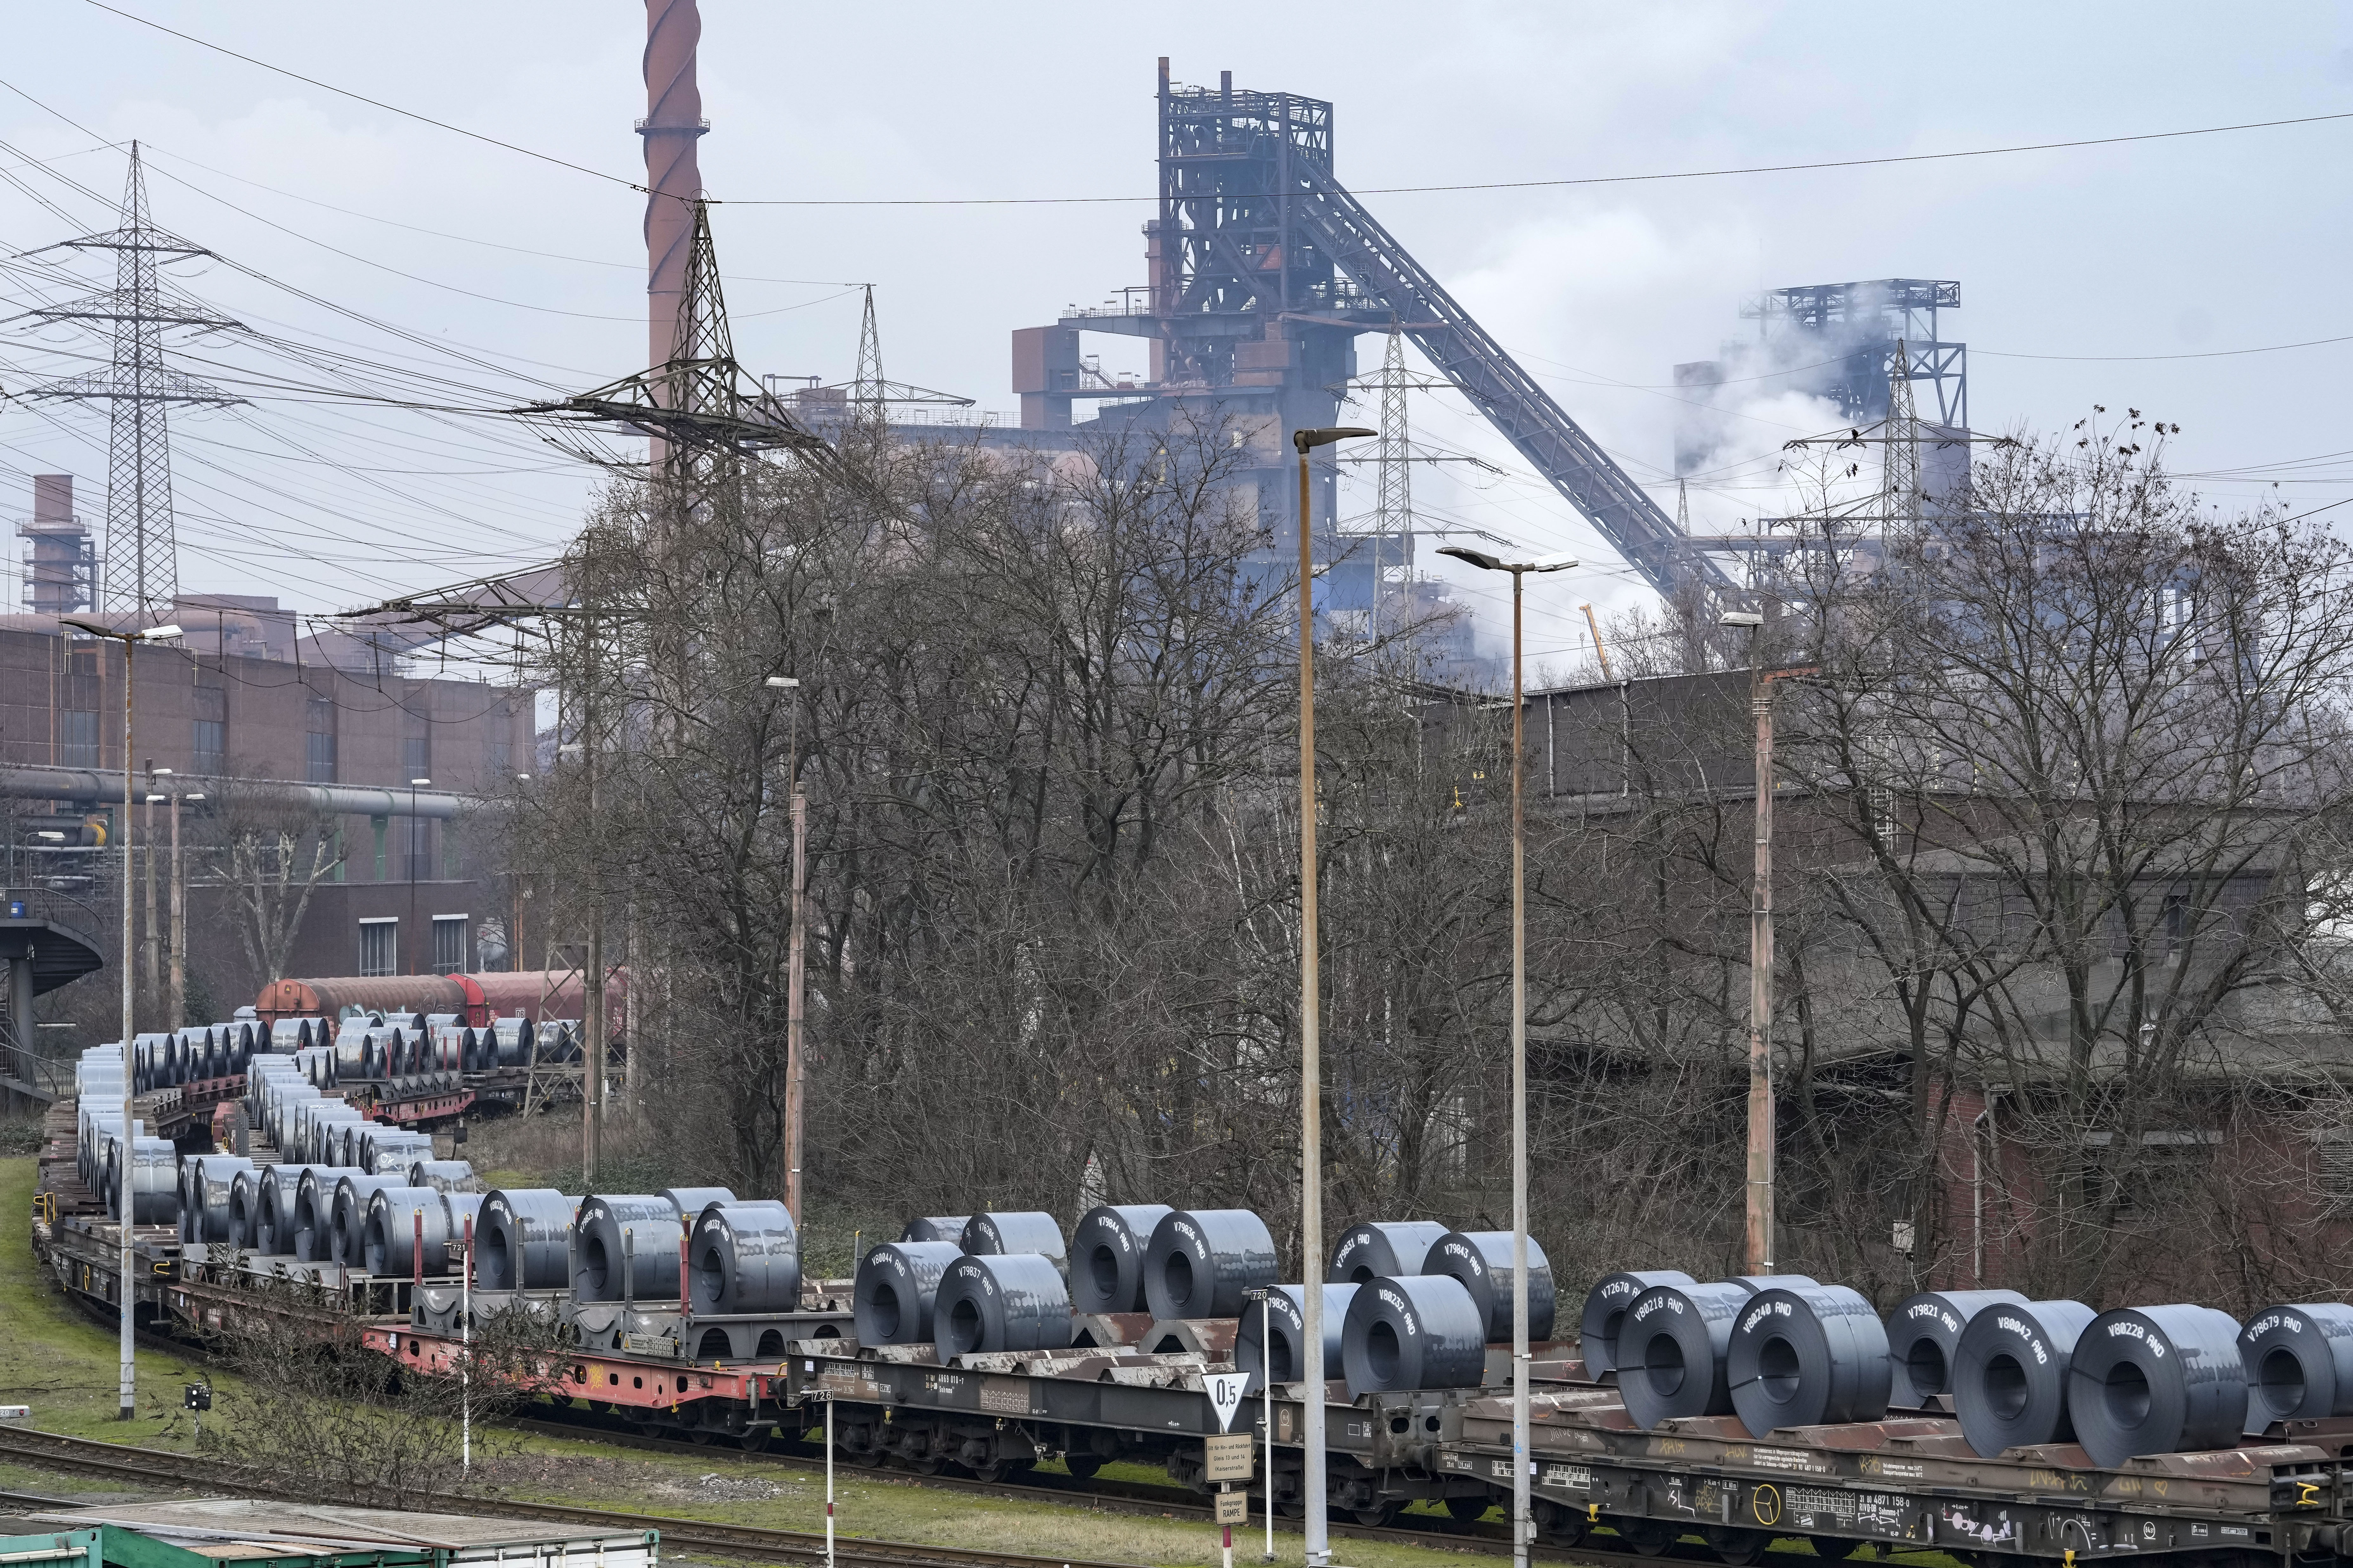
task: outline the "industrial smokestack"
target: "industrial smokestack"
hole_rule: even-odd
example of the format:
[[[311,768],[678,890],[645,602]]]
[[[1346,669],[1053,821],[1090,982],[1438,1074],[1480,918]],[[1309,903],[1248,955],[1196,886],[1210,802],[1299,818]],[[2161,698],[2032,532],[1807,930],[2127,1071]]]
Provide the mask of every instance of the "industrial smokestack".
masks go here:
[[[697,0],[646,0],[648,39],[642,63],[649,112],[637,126],[643,142],[649,192],[644,226],[649,257],[649,366],[660,367],[671,357],[692,229],[691,198],[702,194],[696,144],[706,130],[696,78],[696,54],[701,28]]]

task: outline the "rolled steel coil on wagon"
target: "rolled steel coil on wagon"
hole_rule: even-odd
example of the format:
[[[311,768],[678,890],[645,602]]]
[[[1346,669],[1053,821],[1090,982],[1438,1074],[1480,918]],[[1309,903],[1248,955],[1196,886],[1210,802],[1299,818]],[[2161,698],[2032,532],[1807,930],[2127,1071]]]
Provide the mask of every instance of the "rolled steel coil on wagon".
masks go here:
[[[369,1203],[375,1193],[405,1185],[405,1175],[375,1175],[345,1170],[335,1182],[331,1213],[333,1236],[332,1248],[324,1260],[340,1262],[349,1268],[364,1271],[364,1233]]]
[[[1376,1391],[1479,1387],[1484,1376],[1486,1333],[1482,1312],[1463,1281],[1449,1274],[1377,1278],[1359,1286],[1349,1303],[1342,1327],[1342,1364],[1350,1399]]]
[[[2274,1305],[2254,1315],[2242,1329],[2239,1342],[2250,1394],[2243,1431],[2250,1436],[2262,1436],[2272,1423],[2294,1419],[2317,1419],[2353,1414],[2353,1307],[2331,1303]]]
[[[902,1231],[901,1242],[947,1243],[955,1245],[961,1252],[963,1234],[972,1216],[966,1215],[947,1216],[919,1216],[909,1220]]]
[[[339,1168],[318,1162],[304,1166],[298,1184],[293,1236],[293,1255],[300,1263],[334,1262],[333,1203],[337,1182],[343,1173]]]
[[[191,1194],[201,1191],[201,1180],[195,1156],[189,1156],[179,1159],[175,1176],[178,1207],[179,1239],[184,1244],[202,1241],[203,1224],[200,1199]]]
[[[562,1289],[570,1284],[569,1241],[577,1201],[553,1189],[501,1189],[488,1194],[480,1210],[477,1237],[480,1256],[476,1267],[476,1284],[480,1289],[498,1290]]]
[[[936,1290],[934,1317],[935,1353],[942,1363],[962,1354],[1065,1349],[1071,1340],[1071,1305],[1059,1258],[1038,1253],[965,1254],[947,1268]]]
[[[480,1193],[483,1185],[468,1161],[427,1159],[411,1162],[408,1172],[408,1184],[414,1186],[429,1186],[443,1192]]]
[[[248,1252],[257,1250],[259,1224],[260,1219],[262,1170],[256,1166],[237,1173],[232,1182],[231,1190],[228,1245]]]
[[[976,1256],[1030,1254],[1050,1258],[1059,1268],[1067,1264],[1067,1253],[1060,1223],[1051,1214],[1039,1211],[989,1212],[971,1216],[959,1240],[965,1254]]]
[[[369,1276],[411,1277],[418,1271],[420,1257],[423,1275],[446,1275],[449,1266],[448,1213],[439,1193],[429,1188],[393,1185],[377,1189],[366,1199],[365,1218],[360,1233],[361,1266]],[[417,1250],[421,1234],[423,1252]]]
[[[919,1241],[880,1245],[871,1249],[859,1263],[854,1284],[853,1316],[856,1338],[860,1346],[931,1342],[934,1336],[934,1312],[939,1284],[947,1268],[962,1256],[959,1245],[951,1241]]]
[[[1627,1309],[1645,1290],[1658,1285],[1686,1286],[1698,1282],[1679,1270],[1619,1271],[1603,1276],[1588,1292],[1580,1321],[1579,1350],[1588,1377],[1596,1378],[1616,1368],[1616,1338]]]
[[[320,1103],[323,1092],[306,1080],[300,1083],[272,1088],[264,1121],[272,1142],[288,1156],[299,1155],[293,1134],[297,1125],[296,1110],[300,1105]]]
[[[2097,1315],[2082,1302],[2056,1300],[1992,1307],[1973,1316],[1963,1330],[1954,1352],[1950,1392],[1965,1439],[1979,1457],[1993,1458],[2007,1448],[2069,1441],[2075,1436],[2070,1410],[2069,1367],[2083,1331]]]
[[[1235,1367],[1250,1378],[1245,1392],[1255,1393],[1264,1390],[1270,1371],[1275,1384],[1294,1383],[1304,1377],[1306,1336],[1303,1287],[1297,1285],[1272,1286],[1264,1302],[1248,1301],[1240,1318],[1233,1356]],[[1342,1329],[1348,1308],[1359,1288],[1356,1283],[1318,1285],[1323,1296],[1322,1336],[1326,1376],[1342,1366]],[[1265,1342],[1271,1333],[1271,1354]]]
[[[233,1243],[237,1226],[232,1212],[232,1191],[237,1175],[256,1169],[250,1159],[228,1154],[210,1154],[194,1157],[185,1163],[193,1173],[186,1199],[197,1206],[194,1226],[184,1225],[183,1232],[189,1239],[205,1243]]]
[[[434,1140],[427,1134],[375,1127],[363,1134],[363,1169],[372,1173],[405,1173],[419,1158],[431,1158]]]
[[[1728,1281],[1682,1286],[1662,1285],[1647,1289],[1630,1304],[1620,1325],[1616,1347],[1619,1386],[1626,1410],[1638,1426],[1652,1429],[1664,1420],[1735,1413],[1725,1365],[1732,1328],[1752,1294],[1744,1285]]]
[[[1735,1321],[1726,1352],[1726,1378],[1736,1414],[1752,1436],[1762,1437],[1780,1427],[1879,1421],[1886,1415],[1890,1383],[1889,1348],[1884,1327],[1870,1300],[1848,1287],[1817,1285],[1764,1290],[1751,1297]]]
[[[487,1195],[479,1192],[464,1193],[449,1191],[441,1194],[446,1220],[446,1233],[452,1247],[463,1247],[470,1235],[479,1237],[481,1231],[480,1210]]]
[[[593,1194],[581,1203],[573,1235],[572,1283],[575,1300],[584,1303],[678,1300],[681,1228],[678,1212],[669,1200],[655,1194]]]
[[[2239,1350],[2241,1324],[2226,1313],[2194,1303],[2115,1310],[2094,1321],[2078,1339],[2068,1373],[2068,1401],[2078,1441],[2096,1465],[2112,1468],[2135,1457],[2233,1447],[2243,1431],[2248,1402],[2245,1365]]]
[[[269,1028],[269,1047],[273,1054],[289,1055],[307,1043],[308,1019],[289,1017],[273,1020]]]
[[[1891,1365],[1890,1407],[1909,1409],[1925,1408],[1932,1397],[1951,1391],[1953,1361],[1963,1330],[1978,1312],[1994,1305],[2027,1306],[2027,1298],[2012,1290],[1994,1289],[1965,1291],[1926,1291],[1910,1296],[1884,1319]]]
[[[1155,1320],[1238,1317],[1247,1291],[1276,1283],[1278,1266],[1273,1239],[1259,1215],[1245,1209],[1171,1211],[1157,1224],[1146,1251],[1144,1273],[1147,1305]]]
[[[1508,1231],[1450,1232],[1434,1243],[1423,1266],[1428,1274],[1451,1276],[1461,1280],[1482,1312],[1490,1342],[1507,1342],[1514,1337],[1513,1235]],[[1555,1289],[1546,1256],[1532,1236],[1527,1239],[1529,1340],[1535,1342],[1551,1339],[1556,1314]]]
[[[788,1208],[778,1201],[762,1200],[712,1205],[696,1218],[689,1242],[690,1294],[695,1314],[744,1315],[786,1313],[798,1310],[801,1280],[798,1239]]]
[[[1434,1221],[1366,1222],[1346,1229],[1335,1247],[1325,1277],[1326,1282],[1364,1284],[1376,1278],[1422,1274],[1428,1254],[1436,1244],[1450,1233],[1448,1226]]]
[[[1155,1229],[1171,1211],[1166,1205],[1100,1205],[1083,1215],[1072,1231],[1070,1246],[1071,1280],[1074,1312],[1084,1315],[1137,1313],[1149,1311],[1144,1286],[1144,1262]]]
[[[132,1211],[130,1223],[135,1226],[176,1226],[179,1219],[179,1176],[176,1147],[167,1139],[134,1138],[130,1157]],[[110,1215],[121,1219],[119,1163],[107,1183],[106,1200]]]
[[[702,1212],[714,1203],[732,1204],[737,1201],[736,1195],[728,1188],[718,1186],[676,1187],[663,1190],[659,1195],[671,1205],[681,1226],[690,1227]]]
[[[261,1169],[255,1226],[254,1249],[262,1257],[289,1257],[296,1255],[298,1229],[298,1201],[302,1177],[312,1166],[283,1163]]]
[[[497,1067],[503,1068],[524,1066],[533,1059],[534,1025],[528,1016],[516,1016],[493,1018],[491,1026],[494,1047],[493,1059]]]

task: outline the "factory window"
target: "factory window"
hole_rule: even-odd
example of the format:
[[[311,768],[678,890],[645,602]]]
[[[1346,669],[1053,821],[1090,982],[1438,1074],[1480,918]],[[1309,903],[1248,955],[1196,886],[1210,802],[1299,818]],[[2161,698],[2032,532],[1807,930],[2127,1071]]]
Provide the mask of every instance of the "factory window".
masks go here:
[[[398,952],[398,920],[393,917],[362,919],[359,922],[359,972],[362,976],[388,976],[397,973]]]
[[[513,715],[511,709],[497,706],[489,714],[488,763],[491,778],[501,782],[511,777],[513,770],[512,749]]]
[[[467,973],[470,927],[470,915],[434,915],[432,921],[433,953],[433,971],[440,975]]]
[[[374,838],[375,879],[380,881],[387,879],[387,833],[389,818],[384,816],[375,816],[371,817]]]
[[[335,705],[331,699],[314,696],[307,699],[306,774],[309,783],[336,783],[337,746]]]
[[[100,764],[98,714],[95,710],[69,710],[58,713],[58,763],[65,766],[95,767]]]
[[[433,863],[431,821],[419,816],[403,818],[401,831],[405,847],[404,879],[413,881],[433,879],[436,874]]]
[[[197,719],[192,722],[192,770],[200,775],[218,776],[225,773],[226,721]]]

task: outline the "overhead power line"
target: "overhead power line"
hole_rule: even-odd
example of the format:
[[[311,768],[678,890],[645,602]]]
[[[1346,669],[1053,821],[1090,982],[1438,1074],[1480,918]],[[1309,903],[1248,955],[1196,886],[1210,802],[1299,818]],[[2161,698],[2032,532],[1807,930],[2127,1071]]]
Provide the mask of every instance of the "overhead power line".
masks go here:
[[[2166,131],[1938,152],[1665,172],[1367,188],[1355,191],[1359,196],[1552,188],[1679,181],[1909,164],[2126,144],[2353,120],[2353,110]],[[99,0],[84,0],[96,8],[264,69],[445,131],[649,195],[653,194],[646,184],[477,132],[324,81],[204,39]],[[1158,202],[1154,195],[997,197],[769,198],[704,198],[716,205],[803,206],[958,206],[1095,205]]]

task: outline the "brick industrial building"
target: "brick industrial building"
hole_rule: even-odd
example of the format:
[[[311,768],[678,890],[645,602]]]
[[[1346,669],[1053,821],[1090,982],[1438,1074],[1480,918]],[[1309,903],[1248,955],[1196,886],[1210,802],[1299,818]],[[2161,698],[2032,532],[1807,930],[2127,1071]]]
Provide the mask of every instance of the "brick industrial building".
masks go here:
[[[339,635],[311,636],[273,598],[183,595],[173,617],[187,633],[177,644],[141,647],[134,662],[133,744],[139,792],[205,793],[205,803],[183,805],[183,842],[198,847],[214,842],[224,814],[273,812],[285,822],[329,821],[332,868],[318,879],[289,950],[283,973],[320,974],[459,972],[508,967],[511,918],[486,866],[477,804],[508,792],[516,774],[533,772],[533,697],[507,687],[406,674],[391,653]],[[119,942],[119,841],[111,824],[122,808],[124,649],[114,641],[72,633],[53,613],[0,616],[0,802],[10,829],[4,874],[12,898],[31,895],[111,948]],[[189,856],[188,972],[223,1014],[276,975],[257,974],[236,929],[243,909],[206,855]],[[167,836],[168,805],[139,806],[138,843],[161,847]],[[294,880],[298,890],[311,863],[306,849]],[[173,771],[149,784],[148,767]]]

